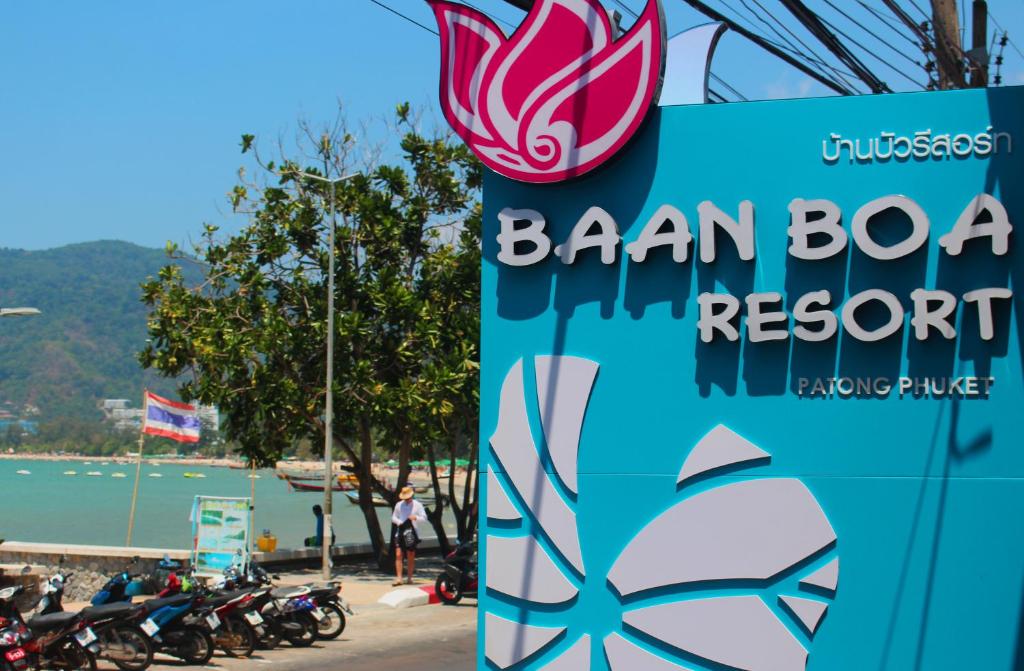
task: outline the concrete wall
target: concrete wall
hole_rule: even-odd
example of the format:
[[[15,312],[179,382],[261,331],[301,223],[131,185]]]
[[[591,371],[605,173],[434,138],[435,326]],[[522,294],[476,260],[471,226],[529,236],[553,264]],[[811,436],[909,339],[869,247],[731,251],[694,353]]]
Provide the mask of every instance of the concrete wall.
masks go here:
[[[155,572],[158,564],[165,555],[185,565],[189,562],[190,554],[188,550],[172,549],[57,544],[8,541],[0,544],[0,563],[7,578],[24,582],[27,588],[34,588],[40,577],[48,576],[61,568],[74,574],[66,585],[65,599],[69,601],[88,601],[115,574],[126,569],[134,557],[139,558],[129,571],[149,576]],[[289,549],[268,553],[256,552],[252,558],[259,564],[270,566],[319,566],[321,554],[320,548],[304,548],[295,550]],[[369,543],[354,543],[334,546],[332,555],[335,565],[372,556],[372,548]],[[438,545],[437,538],[424,538],[420,547],[425,552],[436,552]],[[31,576],[21,579],[19,572],[26,565],[33,567]]]

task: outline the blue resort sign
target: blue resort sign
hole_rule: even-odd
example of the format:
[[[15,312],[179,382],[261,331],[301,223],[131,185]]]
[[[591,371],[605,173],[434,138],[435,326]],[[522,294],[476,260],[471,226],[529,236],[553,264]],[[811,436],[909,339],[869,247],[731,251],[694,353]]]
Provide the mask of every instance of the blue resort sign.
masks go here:
[[[1010,671],[1024,666],[1024,478],[1022,350],[1024,244],[1012,224],[1024,221],[1023,88],[717,105],[652,105],[629,143],[607,142],[601,165],[572,170],[586,137],[594,137],[589,107],[577,105],[548,76],[536,102],[513,79],[544,30],[544,16],[584,15],[599,3],[540,0],[514,37],[489,39],[493,27],[458,4],[434,2],[454,70],[470,81],[441,83],[454,115],[497,143],[503,129],[472,114],[495,98],[488,87],[501,86],[507,104],[489,117],[522,122],[515,156],[495,150],[484,188],[482,423],[481,628],[480,669],[827,671],[977,669]],[[615,39],[596,33],[588,41],[603,47],[565,67],[599,95],[598,84],[629,32]],[[664,78],[660,101],[673,82],[674,37],[658,54]],[[684,52],[710,55],[717,33],[707,31]],[[543,161],[562,155],[556,180]],[[548,99],[563,106],[537,121]],[[530,166],[502,172],[500,160]],[[601,33],[600,17],[586,24]]]

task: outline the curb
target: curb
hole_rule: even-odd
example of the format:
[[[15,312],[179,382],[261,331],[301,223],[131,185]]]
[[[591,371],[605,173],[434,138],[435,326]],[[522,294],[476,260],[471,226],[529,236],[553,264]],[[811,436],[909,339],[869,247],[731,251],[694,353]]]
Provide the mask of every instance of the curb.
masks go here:
[[[440,600],[435,591],[435,587],[431,586],[410,586],[393,589],[380,598],[377,603],[396,609],[401,609],[420,606],[440,604]]]

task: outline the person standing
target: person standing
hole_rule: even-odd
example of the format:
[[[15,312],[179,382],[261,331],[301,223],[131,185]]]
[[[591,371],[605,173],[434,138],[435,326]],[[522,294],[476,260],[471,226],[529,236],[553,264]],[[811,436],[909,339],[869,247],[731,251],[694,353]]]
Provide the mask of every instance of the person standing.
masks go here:
[[[402,585],[402,564],[405,557],[407,572],[406,583],[411,583],[415,568],[416,548],[420,541],[418,530],[418,524],[426,518],[425,509],[421,503],[414,498],[414,491],[412,487],[404,486],[399,493],[399,500],[394,509],[392,519],[394,526],[393,541],[396,552],[396,579],[392,586]]]

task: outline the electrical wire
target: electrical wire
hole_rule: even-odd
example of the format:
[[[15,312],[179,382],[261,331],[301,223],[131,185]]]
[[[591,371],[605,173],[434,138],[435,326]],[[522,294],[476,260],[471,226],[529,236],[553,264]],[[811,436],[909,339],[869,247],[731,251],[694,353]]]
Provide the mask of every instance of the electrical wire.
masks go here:
[[[787,51],[809,63],[813,69],[816,65],[819,73],[827,77],[825,70],[832,71],[832,80],[843,85],[854,93],[860,93],[855,84],[846,77],[857,78],[851,73],[842,71],[824,60],[805,43],[782,22],[775,17],[757,0],[753,0],[761,9],[798,42],[812,55],[809,56],[788,38],[748,5],[746,0],[740,0],[747,12],[771,31],[788,45]],[[738,14],[737,10],[728,4],[725,0],[720,2],[731,11]],[[781,49],[783,45],[778,45]]]
[[[893,45],[836,5],[832,0],[823,0],[832,8],[851,22],[873,37],[878,41],[909,62],[923,68],[923,65],[906,54]]]
[[[726,98],[712,88],[708,88],[708,100],[712,103],[725,103],[729,102]],[[713,99],[717,97],[717,100]]]
[[[491,18],[493,21],[502,23],[514,30],[516,25],[494,14],[486,12],[473,4],[464,0],[459,0],[465,5]]]
[[[909,0],[910,4],[925,18],[925,21],[930,22],[932,18],[931,15],[921,8],[915,0]]]
[[[616,4],[622,8],[625,11],[630,14],[635,18],[639,18],[639,14],[632,9],[621,0],[615,0]]]
[[[920,42],[916,41],[901,30],[898,26],[891,23],[891,20],[875,8],[871,7],[862,0],[856,0],[860,5],[874,16],[883,24],[890,28],[897,35],[906,40],[916,48],[918,49],[922,48]]]
[[[800,24],[824,46],[842,63],[846,66],[875,93],[888,93],[892,90],[874,74],[822,21],[818,14],[812,10],[801,0],[781,0],[782,5],[789,11]]]
[[[733,94],[740,100],[745,101],[749,101],[749,99],[715,73],[711,72],[710,77]],[[639,14],[625,3],[623,0],[615,0],[616,4],[620,6],[625,11],[634,17],[639,19]]]
[[[756,25],[746,26],[739,21],[752,22],[743,13],[738,11],[725,0],[719,1],[738,18],[731,18],[697,0],[683,0],[712,19],[725,22],[735,31],[819,82],[841,95],[853,95],[861,93],[850,82],[840,75],[829,74],[826,68],[791,43],[783,44],[762,33],[756,29]]]
[[[998,21],[991,11],[989,11],[989,17],[993,22],[993,23],[1000,32],[1003,32],[1008,41],[1008,43],[1017,54],[1024,60],[1024,54],[1014,41],[1009,40],[1007,32]]]
[[[749,99],[732,86],[725,81],[721,77],[710,71],[710,78],[723,86],[740,100],[743,101],[749,101]]]
[[[887,68],[913,84],[923,89],[926,87],[900,69],[894,66],[888,61],[875,53],[853,37],[834,24],[822,17],[821,19],[827,26],[847,39],[855,46],[859,48]],[[921,65],[900,52],[896,52],[909,60],[916,65]]]
[[[438,36],[440,34],[435,30],[398,11],[378,0],[368,0],[378,6],[431,33]]]

